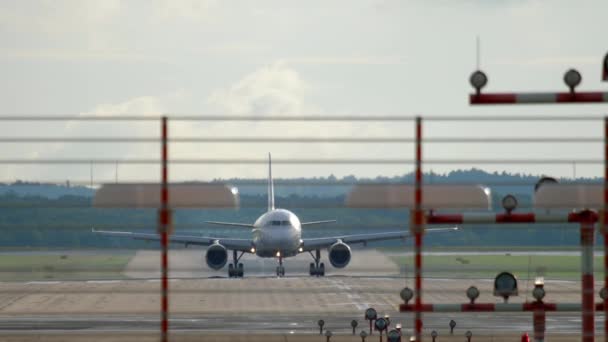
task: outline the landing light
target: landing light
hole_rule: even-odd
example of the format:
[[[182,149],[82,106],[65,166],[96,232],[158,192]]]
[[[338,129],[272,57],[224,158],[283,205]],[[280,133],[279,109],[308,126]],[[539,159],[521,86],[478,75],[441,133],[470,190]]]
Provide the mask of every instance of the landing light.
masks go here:
[[[280,257],[281,256],[281,252],[279,251],[276,253],[276,257]]]
[[[253,246],[250,250],[251,253],[254,254],[255,254],[256,250]]]
[[[301,247],[297,250],[301,253],[303,252],[303,248]]]

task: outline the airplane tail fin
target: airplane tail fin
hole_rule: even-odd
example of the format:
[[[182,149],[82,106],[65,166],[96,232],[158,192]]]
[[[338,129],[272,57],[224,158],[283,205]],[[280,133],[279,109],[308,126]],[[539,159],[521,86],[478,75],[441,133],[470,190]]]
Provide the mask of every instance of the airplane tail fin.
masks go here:
[[[272,175],[272,166],[271,155],[269,152],[268,157],[268,211],[274,210],[275,209],[274,198],[274,187]]]

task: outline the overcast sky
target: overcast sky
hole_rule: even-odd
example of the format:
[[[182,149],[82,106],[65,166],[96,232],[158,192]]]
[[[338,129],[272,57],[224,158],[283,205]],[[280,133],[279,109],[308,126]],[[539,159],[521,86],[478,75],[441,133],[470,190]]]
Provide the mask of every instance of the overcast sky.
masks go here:
[[[325,115],[528,115],[598,115],[608,113],[607,105],[528,106],[520,107],[470,107],[468,77],[476,66],[476,36],[481,38],[481,67],[490,77],[487,91],[563,91],[562,75],[571,66],[583,73],[582,90],[606,90],[608,85],[600,80],[601,59],[608,50],[606,42],[608,2],[604,0],[494,0],[395,1],[387,0],[312,1],[114,0],[19,0],[0,3],[0,115],[26,114],[33,115],[215,114],[276,115],[320,114]],[[277,158],[413,158],[413,145],[249,144],[172,144],[170,153],[177,158],[264,158],[269,151]],[[384,136],[413,136],[412,125],[402,123],[320,124],[214,123],[172,124],[171,136]],[[602,159],[601,144],[490,145],[426,145],[427,158],[527,158]],[[426,136],[603,136],[600,121],[593,123],[484,124],[454,123],[426,125]],[[158,145],[4,144],[2,158],[158,158]],[[108,136],[158,136],[158,124],[145,124],[3,123],[0,133],[5,136]],[[308,167],[281,165],[274,173],[279,177],[319,175],[394,175],[412,171],[411,165],[323,166]],[[0,180],[89,180],[90,166],[1,166]],[[267,171],[262,165],[176,166],[170,174],[174,180],[242,176],[262,177]],[[476,164],[431,166],[437,172],[468,167],[572,176],[572,164],[558,166],[536,165],[525,166]],[[158,179],[158,167],[119,165],[119,180]],[[115,166],[94,166],[95,179],[115,179]],[[576,165],[577,175],[601,176],[601,165]]]

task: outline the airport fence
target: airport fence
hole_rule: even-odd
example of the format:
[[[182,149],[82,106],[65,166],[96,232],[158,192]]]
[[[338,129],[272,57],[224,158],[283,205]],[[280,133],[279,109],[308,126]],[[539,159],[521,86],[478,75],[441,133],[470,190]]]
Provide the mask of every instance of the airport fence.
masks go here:
[[[400,216],[411,210],[409,227],[414,237],[414,305],[404,304],[402,310],[416,312],[414,332],[422,337],[422,312],[443,310],[462,311],[495,311],[500,309],[532,311],[537,314],[560,309],[583,311],[584,325],[589,332],[590,308],[604,310],[605,304],[593,302],[593,225],[604,218],[605,159],[596,158],[606,146],[607,120],[599,116],[449,116],[412,117],[408,116],[154,116],[121,115],[115,116],[1,116],[6,128],[18,122],[25,125],[11,132],[39,132],[25,135],[9,134],[0,141],[12,147],[0,161],[6,168],[5,185],[21,178],[21,183],[67,184],[57,179],[63,171],[71,187],[86,185],[91,191],[109,183],[130,185],[137,183],[160,184],[153,201],[132,205],[160,209],[156,216],[163,248],[161,263],[161,324],[164,340],[168,339],[170,286],[168,252],[173,217],[171,200],[168,196],[169,168],[176,171],[170,183],[199,181],[188,170],[196,167],[205,183],[210,179],[205,172],[222,176],[222,170],[245,172],[257,165],[264,172],[266,163],[265,151],[277,149],[272,163],[296,180],[278,179],[276,187],[287,186],[313,193],[318,189],[331,189],[341,201],[298,204],[307,209],[398,210]],[[557,304],[532,302],[518,307],[476,304],[444,307],[423,301],[423,237],[426,224],[525,224],[540,223],[581,223],[584,304]],[[520,206],[496,213],[497,204],[488,208],[489,199],[485,199],[486,210],[471,212],[458,196],[458,187],[476,186],[480,184],[499,190],[502,198],[514,191]],[[557,175],[542,181],[585,190],[595,196],[590,199],[578,197],[567,203],[557,203],[557,208],[535,208],[533,187],[538,184],[539,178],[524,173]],[[258,194],[267,185],[260,179],[240,180],[232,179],[238,186]],[[458,168],[468,166],[487,170],[473,169],[473,177],[451,180],[446,175]],[[308,175],[320,175],[329,168],[341,177],[318,178],[312,181],[303,178]],[[157,144],[155,149],[123,150],[124,146]],[[195,132],[200,129],[210,135],[180,136],[169,132]],[[25,144],[43,145],[42,153],[17,147]],[[405,176],[376,178],[371,175],[392,171]],[[430,193],[425,197],[425,190],[434,188],[440,195],[442,205],[434,206],[437,195]],[[141,178],[150,176],[148,167],[161,174],[161,181]],[[363,204],[351,195],[362,189],[367,192]],[[510,170],[521,175],[499,179],[500,171]],[[210,146],[186,151],[180,151],[180,147],[188,144]],[[244,207],[263,208],[265,201],[253,200]],[[217,131],[246,133],[239,136],[218,136]],[[94,175],[95,167],[104,167],[105,179]],[[370,223],[374,229],[390,227],[392,223]],[[117,145],[116,155],[108,155],[107,144]],[[147,134],[160,124],[160,138]],[[148,125],[142,130],[130,128],[131,123]],[[403,216],[402,229],[407,229],[407,216]],[[413,145],[413,152],[404,150],[403,145]],[[43,167],[28,175],[27,168]],[[63,132],[54,136],[43,134],[51,131]],[[234,149],[222,150],[220,145],[231,145]],[[44,179],[40,174],[49,174],[56,179]],[[60,124],[56,131],[44,126]],[[152,156],[160,145],[160,158]],[[405,194],[401,197],[391,197],[395,191]],[[15,202],[5,204],[10,209],[15,209]],[[344,149],[335,149],[333,145],[347,145]],[[110,124],[110,134],[101,136]],[[34,156],[25,158],[10,153]],[[88,180],[81,175],[90,171]],[[167,146],[173,146],[171,158]],[[78,145],[90,146],[79,151]],[[109,177],[113,167],[115,179]],[[82,204],[69,202],[68,207]],[[232,183],[224,179],[216,183]],[[423,167],[432,169],[423,174]],[[578,200],[586,201],[583,208]],[[119,177],[119,169],[126,174]],[[601,195],[598,205],[597,190]],[[188,203],[192,207],[201,203]],[[501,203],[508,207],[514,203]]]

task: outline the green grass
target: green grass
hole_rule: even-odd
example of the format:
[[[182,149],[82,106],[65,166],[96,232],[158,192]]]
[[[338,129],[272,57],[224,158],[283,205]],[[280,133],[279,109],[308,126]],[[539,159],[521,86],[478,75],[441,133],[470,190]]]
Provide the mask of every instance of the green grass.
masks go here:
[[[113,254],[109,252],[90,254],[68,253],[49,253],[37,254],[33,252],[30,254],[4,254],[0,255],[0,281],[54,280],[110,279],[121,279],[125,277],[121,273],[132,257],[133,253],[125,253]]]
[[[425,276],[431,277],[494,278],[498,272],[507,271],[511,272],[521,279],[527,279],[529,274],[530,278],[541,276],[549,279],[580,280],[580,256],[553,256],[533,255],[529,256],[521,255],[506,255],[469,255],[425,256],[423,260]],[[402,267],[405,265],[405,273],[413,271],[413,257],[399,256],[389,257],[398,265]],[[594,264],[595,272],[603,272],[603,257],[595,257]]]

